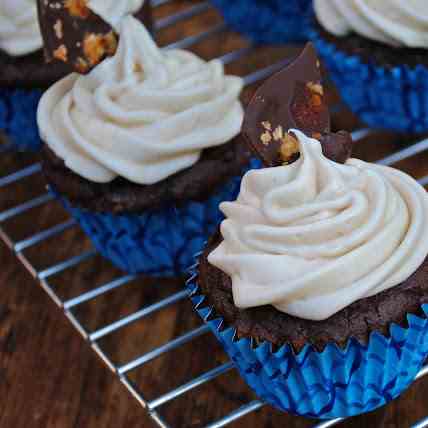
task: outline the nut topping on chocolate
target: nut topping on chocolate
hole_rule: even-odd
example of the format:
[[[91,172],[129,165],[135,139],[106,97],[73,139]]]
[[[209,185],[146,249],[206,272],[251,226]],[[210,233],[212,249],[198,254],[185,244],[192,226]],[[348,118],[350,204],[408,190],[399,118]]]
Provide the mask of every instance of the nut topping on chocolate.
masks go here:
[[[280,125],[274,130],[273,135],[273,137],[275,141],[281,141],[284,137],[283,129],[281,125]]]
[[[261,143],[267,146],[272,140],[272,136],[270,132],[266,131],[260,137]]]
[[[280,155],[281,159],[285,165],[294,162],[299,156],[299,144],[297,138],[290,133],[286,133],[281,142],[280,151]]]
[[[64,5],[64,6],[68,11],[70,15],[75,17],[79,17],[83,19],[87,19],[90,15],[91,11],[90,10],[87,6],[87,0],[65,0]]]
[[[270,122],[266,121],[264,122],[262,122],[262,126],[268,131],[272,131],[272,127]]]
[[[47,62],[61,61],[67,64],[70,72],[76,71],[81,74],[85,74],[107,57],[115,54],[118,43],[118,36],[110,24],[101,17],[92,11],[88,4],[88,0],[37,0],[40,26],[44,42],[45,56]],[[149,29],[151,25],[150,5],[148,0],[146,0],[141,10],[137,12],[135,16],[146,24]]]
[[[45,55],[47,62],[60,61],[70,65],[70,72],[77,71],[82,74],[87,73],[107,56],[114,54],[117,43],[117,36],[110,25],[88,8],[86,0],[38,0],[39,20],[45,48]]]
[[[338,162],[345,162],[349,157],[352,150],[352,141],[349,135],[343,132],[339,135],[330,133],[330,114],[325,98],[320,69],[320,64],[314,46],[309,43],[299,57],[283,70],[276,74],[261,86],[247,107],[242,132],[251,149],[264,163],[268,168],[294,162],[298,157],[298,143],[295,137],[286,132],[290,129],[299,129],[310,137],[320,140],[325,154]],[[328,150],[324,150],[324,145],[328,146]]]

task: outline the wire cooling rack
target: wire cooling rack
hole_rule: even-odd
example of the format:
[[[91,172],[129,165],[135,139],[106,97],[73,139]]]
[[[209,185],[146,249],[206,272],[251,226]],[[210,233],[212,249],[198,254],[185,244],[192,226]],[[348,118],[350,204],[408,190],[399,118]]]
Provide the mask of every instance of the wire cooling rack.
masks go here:
[[[64,272],[84,264],[98,253],[93,249],[86,250],[42,269],[37,268],[26,255],[26,251],[48,240],[59,237],[71,228],[77,227],[73,219],[69,219],[45,229],[36,231],[29,236],[18,239],[12,238],[4,224],[26,215],[30,219],[30,211],[54,202],[54,196],[45,189],[41,194],[34,195],[0,212],[0,237],[39,283],[56,305],[62,309],[66,317],[100,358],[119,379],[132,395],[147,411],[156,424],[162,428],[170,427],[161,414],[161,407],[225,374],[235,369],[230,361],[216,367],[170,391],[150,400],[146,399],[144,393],[129,376],[132,371],[208,333],[208,328],[202,325],[152,350],[121,364],[114,363],[108,352],[101,346],[100,341],[112,334],[120,332],[127,326],[184,300],[187,296],[186,291],[179,291],[117,320],[93,330],[78,319],[76,312],[81,305],[95,300],[136,280],[136,276],[126,275],[116,277],[99,286],[69,299],[61,298],[52,285],[53,279]],[[175,25],[184,20],[197,18],[211,7],[208,1],[201,1],[179,12],[156,21],[154,29],[159,30]],[[428,140],[423,140],[406,146],[397,152],[390,152],[377,162],[386,165],[393,165],[414,157],[428,153]],[[0,178],[0,197],[7,192],[9,188],[24,180],[34,178],[41,173],[40,163],[34,163]],[[252,400],[222,418],[208,423],[206,428],[218,428],[223,427],[263,407],[263,402]],[[168,44],[165,48],[177,47],[188,48],[206,39],[227,31],[226,25],[220,21],[211,28],[200,33]],[[259,82],[287,64],[290,60],[286,59],[247,74],[244,78],[246,86]],[[219,58],[223,63],[228,64],[243,58],[256,47],[247,44],[224,55]],[[355,140],[362,141],[375,131],[361,129],[352,133]],[[316,428],[327,428],[338,424],[343,420],[337,419],[317,424]],[[154,8],[174,2],[172,0],[151,0]],[[418,179],[425,187],[428,183],[428,167]],[[428,417],[415,424],[412,428],[428,427]],[[428,364],[418,375],[418,379],[428,374]],[[6,152],[7,144],[1,150]],[[83,266],[79,272],[85,271]],[[5,153],[1,156],[9,156]]]

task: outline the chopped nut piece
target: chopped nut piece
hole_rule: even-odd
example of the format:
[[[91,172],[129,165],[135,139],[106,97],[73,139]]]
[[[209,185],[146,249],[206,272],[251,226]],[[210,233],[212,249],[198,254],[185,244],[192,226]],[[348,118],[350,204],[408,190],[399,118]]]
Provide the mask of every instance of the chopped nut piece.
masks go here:
[[[89,68],[89,64],[83,59],[84,58],[78,57],[75,64],[76,71],[83,74],[87,72]]]
[[[117,39],[114,33],[111,32],[106,35],[98,34],[87,34],[84,39],[83,48],[84,56],[91,66],[98,64],[100,61],[106,54],[111,55],[116,51],[117,47]]]
[[[273,137],[275,141],[279,141],[283,139],[284,135],[282,126],[280,124],[275,130],[273,133]]]
[[[103,57],[105,50],[103,40],[103,36],[94,34],[87,34],[84,40],[83,48],[85,57],[89,60],[90,64],[96,64],[99,59]]]
[[[66,62],[67,60],[67,50],[66,46],[62,44],[53,52],[54,58],[55,58],[61,61]]]
[[[64,5],[65,8],[68,9],[71,16],[79,17],[83,19],[87,19],[90,14],[90,10],[87,6],[87,0],[65,0]]]
[[[313,132],[323,132],[327,130],[330,124],[328,108],[323,96],[319,93],[323,91],[322,86],[317,83],[312,82],[319,82],[315,80],[316,81],[304,82],[297,82],[294,93],[292,102],[290,108],[291,113],[295,123],[294,127],[304,131],[309,135]]]
[[[297,139],[291,134],[287,133],[284,137],[281,144],[280,149],[280,154],[281,160],[285,163],[283,164],[288,164],[294,161],[299,153],[299,143]]]
[[[133,69],[134,72],[137,73],[142,73],[143,71],[143,69],[140,63],[135,63]]]
[[[63,37],[63,26],[62,21],[58,19],[55,24],[54,27],[55,34],[58,39],[62,39]]]
[[[310,106],[314,108],[315,110],[315,111],[322,106],[322,97],[316,94],[313,94],[310,100]]]
[[[310,82],[307,83],[307,88],[312,92],[321,96],[325,95],[324,94],[324,89],[322,85],[318,83]]]
[[[113,32],[111,32],[104,36],[104,38],[105,46],[107,54],[111,56],[114,55],[117,50],[118,44],[118,40],[116,34]]]
[[[272,135],[268,132],[266,132],[261,135],[260,139],[264,145],[268,145],[272,140]]]
[[[270,122],[266,121],[265,121],[261,123],[264,128],[269,131],[273,130],[272,129],[272,126]]]

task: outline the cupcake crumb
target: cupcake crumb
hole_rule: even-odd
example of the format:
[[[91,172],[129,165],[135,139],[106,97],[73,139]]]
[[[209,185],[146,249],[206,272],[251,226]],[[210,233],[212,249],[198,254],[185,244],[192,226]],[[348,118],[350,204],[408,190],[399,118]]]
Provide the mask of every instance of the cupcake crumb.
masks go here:
[[[62,21],[58,19],[55,24],[54,27],[55,34],[57,38],[61,40],[63,37],[63,25]]]
[[[263,133],[260,138],[261,141],[264,145],[268,145],[272,140],[272,136],[270,132],[267,131]]]
[[[324,89],[322,85],[320,83],[308,82],[306,86],[311,92],[319,95],[322,96],[324,95]]]
[[[264,129],[268,131],[272,131],[272,126],[270,122],[269,121],[265,121],[261,123]]]
[[[67,47],[63,44],[61,44],[53,53],[54,57],[59,60],[66,62],[67,60],[68,54]]]
[[[280,147],[280,157],[284,165],[288,165],[296,160],[299,154],[299,143],[297,139],[292,134],[286,133],[282,139],[282,143]]]
[[[280,124],[275,130],[273,133],[273,139],[276,141],[281,141],[284,137],[283,128]]]

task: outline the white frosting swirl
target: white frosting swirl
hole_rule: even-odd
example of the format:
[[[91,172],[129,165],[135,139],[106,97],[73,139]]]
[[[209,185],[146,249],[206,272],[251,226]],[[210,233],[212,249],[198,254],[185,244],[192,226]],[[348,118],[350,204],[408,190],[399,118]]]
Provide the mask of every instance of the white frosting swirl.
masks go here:
[[[428,198],[425,190],[412,178],[398,170],[353,159],[342,165],[325,158],[319,142],[293,130],[299,139],[301,155],[299,160],[288,166],[250,171],[245,175],[237,201],[220,205],[227,219],[220,225],[224,241],[209,255],[209,262],[226,272],[232,279],[234,300],[237,307],[246,308],[271,304],[279,310],[297,317],[313,320],[324,320],[359,299],[371,296],[401,283],[412,275],[423,263],[428,253]]]
[[[36,0],[0,0],[0,49],[12,56],[22,56],[36,51],[42,48],[42,39],[39,28],[37,12]]]
[[[399,46],[415,48],[428,48],[428,9],[426,0],[314,0],[315,12],[320,23],[326,30],[339,37],[347,35],[354,32],[367,38],[393,46]]]
[[[120,23],[121,19],[128,15],[132,15],[138,11],[143,7],[145,0],[88,0],[88,7],[94,12],[100,16],[114,28],[119,31]]]
[[[134,17],[127,17],[123,21],[119,46],[116,55],[102,63],[86,76],[71,75],[51,87],[43,96],[38,108],[38,125],[43,139],[71,170],[94,182],[110,182],[119,175],[137,184],[153,184],[198,162],[203,149],[224,144],[239,134],[244,112],[238,99],[243,85],[242,79],[224,75],[223,65],[218,61],[205,62],[192,53],[181,50],[171,50],[163,52],[156,46],[146,29]]]

